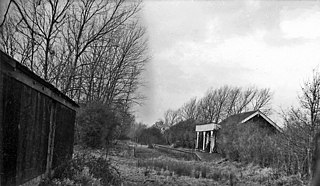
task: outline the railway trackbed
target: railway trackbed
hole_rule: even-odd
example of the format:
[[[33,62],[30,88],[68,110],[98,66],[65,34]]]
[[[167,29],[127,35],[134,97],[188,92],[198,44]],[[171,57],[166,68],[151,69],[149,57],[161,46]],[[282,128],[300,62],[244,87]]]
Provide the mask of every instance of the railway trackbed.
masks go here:
[[[194,150],[179,149],[170,147],[163,145],[153,144],[153,147],[156,149],[162,150],[169,151],[176,153],[182,153],[189,156],[193,159],[199,161],[203,160],[196,154]]]

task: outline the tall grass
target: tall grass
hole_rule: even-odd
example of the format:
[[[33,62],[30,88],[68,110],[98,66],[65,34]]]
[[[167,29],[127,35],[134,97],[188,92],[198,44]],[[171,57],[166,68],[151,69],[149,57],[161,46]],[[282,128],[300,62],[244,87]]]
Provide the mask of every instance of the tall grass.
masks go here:
[[[139,167],[144,167],[158,171],[167,171],[172,172],[178,176],[187,176],[195,178],[203,178],[212,179],[216,181],[223,180],[221,179],[226,179],[229,177],[229,173],[225,171],[216,170],[212,169],[210,165],[201,164],[195,161],[185,161],[173,159],[171,158],[160,157],[158,158],[146,159],[142,160],[138,160],[137,165]]]
[[[257,165],[249,164],[245,164],[234,162],[226,162],[219,164],[212,162],[186,161],[184,160],[179,160],[175,159],[161,156],[157,158],[143,159],[137,160],[137,167],[146,167],[147,171],[149,169],[156,170],[157,174],[161,174],[168,175],[169,171],[169,175],[186,176],[193,178],[201,178],[210,179],[215,181],[219,183],[227,183],[230,185],[297,185],[305,185],[305,184],[298,175],[288,176],[275,170],[271,168],[263,168]]]

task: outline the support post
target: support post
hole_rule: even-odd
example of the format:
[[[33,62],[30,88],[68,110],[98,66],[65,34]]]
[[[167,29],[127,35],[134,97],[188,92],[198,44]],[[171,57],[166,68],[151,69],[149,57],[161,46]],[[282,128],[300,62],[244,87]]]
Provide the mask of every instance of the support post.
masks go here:
[[[210,153],[214,152],[213,151],[214,144],[213,135],[213,131],[210,131]]]
[[[205,150],[206,136],[206,132],[204,130],[203,132],[203,150]]]
[[[199,147],[199,143],[198,145],[199,141],[199,132],[196,132],[197,137],[196,140],[195,149],[198,149]]]

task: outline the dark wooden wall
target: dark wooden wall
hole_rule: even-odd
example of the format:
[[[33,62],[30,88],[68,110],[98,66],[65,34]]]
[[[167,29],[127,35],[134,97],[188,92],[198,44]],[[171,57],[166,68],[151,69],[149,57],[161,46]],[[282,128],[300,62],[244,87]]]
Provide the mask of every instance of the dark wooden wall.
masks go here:
[[[58,106],[57,104],[56,122],[54,147],[53,152],[53,163],[52,165],[54,169],[62,163],[71,158],[73,150],[74,130],[74,126],[75,116],[74,111],[63,105],[59,104]]]
[[[3,64],[0,57],[0,123],[2,120],[3,111],[2,109],[3,105],[2,107],[3,101],[2,97],[3,87],[2,89],[3,85],[3,75],[2,70],[4,67],[3,68]],[[3,179],[2,180],[3,174],[3,167],[1,162],[3,162],[3,152],[2,143],[3,139],[2,124],[0,124],[0,186],[3,184],[1,183]]]
[[[48,174],[49,171],[71,158],[73,150],[73,142],[74,126],[76,111],[44,93],[25,83],[18,80],[13,73],[22,73],[9,68],[5,69],[3,67],[4,61],[1,61],[0,78],[0,151],[0,186],[5,185],[18,185],[26,182],[40,175]],[[35,81],[31,80],[32,81],[34,85]]]

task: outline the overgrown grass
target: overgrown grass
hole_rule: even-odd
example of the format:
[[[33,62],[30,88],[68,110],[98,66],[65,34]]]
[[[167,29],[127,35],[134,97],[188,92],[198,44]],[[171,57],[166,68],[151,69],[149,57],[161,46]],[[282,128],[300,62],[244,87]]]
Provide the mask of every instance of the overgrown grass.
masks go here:
[[[119,185],[121,182],[119,173],[116,168],[112,166],[110,162],[103,153],[99,151],[93,152],[89,150],[85,151],[76,151],[71,161],[62,166],[57,168],[52,179],[44,181],[42,185],[58,186],[67,185],[90,185],[94,186],[111,185]]]
[[[212,179],[217,181],[219,180],[228,178],[229,176],[228,172],[219,171],[211,170],[213,169],[209,166],[202,164],[204,163],[199,163],[195,161],[187,161],[164,157],[161,157],[157,158],[141,160],[138,160],[137,165],[139,167],[145,167],[147,168],[156,170],[160,172],[167,171],[172,172],[177,175],[180,176],[187,176],[195,178],[205,178]]]
[[[139,167],[144,167],[148,170],[155,170],[158,172],[157,174],[169,175],[186,176],[193,178],[201,178],[210,179],[222,184],[229,183],[227,184],[246,185],[290,185],[306,185],[298,175],[287,176],[271,168],[262,168],[258,166],[251,164],[244,164],[233,162],[226,162],[219,164],[212,162],[205,162],[189,161],[179,160],[172,158],[165,157],[161,156],[162,157],[145,159],[138,160],[137,165]]]

